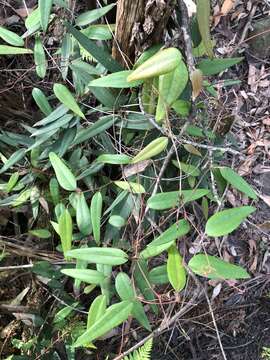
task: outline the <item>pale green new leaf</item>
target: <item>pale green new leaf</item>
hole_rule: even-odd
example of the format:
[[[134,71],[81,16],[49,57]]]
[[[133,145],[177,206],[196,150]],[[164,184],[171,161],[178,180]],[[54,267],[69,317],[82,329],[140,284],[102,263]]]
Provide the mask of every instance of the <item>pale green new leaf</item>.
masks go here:
[[[244,206],[228,209],[218,212],[209,218],[206,224],[205,230],[207,235],[215,237],[220,236],[226,235],[230,233],[236,229],[246,218],[256,210],[256,208],[249,206]]]
[[[134,71],[126,70],[125,71],[117,72],[107,75],[91,81],[88,86],[98,87],[119,88],[129,88],[138,86],[142,83],[141,79],[140,81],[136,81],[128,82],[127,77]]]
[[[13,173],[10,177],[6,186],[6,192],[9,193],[16,185],[20,175],[19,176],[19,172],[14,172],[16,173]]]
[[[104,275],[100,272],[95,270],[87,269],[76,269],[72,268],[74,269],[62,269],[61,272],[66,275],[71,277],[77,280],[79,280],[89,284],[93,284],[100,285],[105,279]]]
[[[183,260],[176,246],[177,245],[172,245],[168,250],[167,272],[169,281],[175,291],[179,292],[180,291],[185,287],[186,281],[186,272],[184,267],[182,263]]]
[[[48,25],[53,2],[53,0],[40,0],[38,1],[38,5],[40,16],[40,20],[41,26],[44,32],[46,32]]]
[[[214,55],[213,50],[213,44],[211,39],[210,30],[210,0],[197,0],[197,17],[198,25],[201,36],[207,55],[212,59]]]
[[[196,274],[212,279],[244,279],[250,277],[246,270],[239,266],[234,265],[224,261],[216,257],[204,254],[198,254],[193,256],[191,260],[189,261],[188,265],[191,270]]]
[[[126,253],[120,249],[114,248],[108,248],[90,247],[92,248],[87,248],[75,249],[68,251],[67,256],[73,258],[91,263],[101,264],[114,266],[123,264],[128,261],[128,257]]]
[[[100,244],[100,231],[101,225],[102,205],[103,202],[102,195],[100,192],[96,192],[98,193],[95,193],[93,197],[92,197],[90,209],[93,232],[94,238],[97,244]]]
[[[105,334],[125,321],[131,313],[133,305],[130,301],[122,301],[122,302],[112,305],[107,309],[102,317],[91,326],[87,330],[87,331],[78,338],[74,345],[76,347],[84,346],[96,339]]]
[[[31,54],[34,52],[30,49],[22,48],[9,46],[7,45],[0,45],[0,55],[16,55],[27,54]]]
[[[89,208],[85,199],[84,193],[82,192],[78,192],[80,193],[76,193],[76,219],[77,225],[81,233],[86,236],[92,233],[92,227],[90,213]]]
[[[88,329],[96,322],[102,317],[106,310],[106,296],[104,295],[98,295],[91,304],[88,314],[87,321],[87,329]]]
[[[46,239],[51,237],[51,234],[49,230],[45,229],[32,229],[34,230],[30,230],[29,233],[34,236],[42,239]]]
[[[131,163],[135,163],[149,159],[150,159],[155,156],[162,152],[162,151],[166,149],[168,142],[168,138],[166,137],[161,137],[154,140],[150,143],[142,150],[132,159]]]
[[[5,27],[0,26],[0,38],[1,38],[6,42],[11,45],[20,47],[23,46],[24,46],[24,42],[22,38],[20,36],[13,32],[4,28]]]
[[[138,194],[145,193],[145,190],[143,186],[137,183],[125,181],[114,181],[114,184],[118,186],[120,188],[124,190],[126,190],[133,193]]]
[[[128,164],[130,163],[131,159],[129,156],[122,154],[103,154],[99,156],[98,157],[96,160],[98,162],[110,164],[117,164],[121,165]]]
[[[59,234],[64,255],[66,258],[66,253],[71,249],[72,239],[72,219],[70,214],[68,210],[66,208],[61,214],[58,221],[58,226]]]
[[[62,103],[68,108],[71,110],[77,115],[85,119],[85,117],[79,106],[73,96],[69,90],[65,85],[59,83],[55,83],[57,84],[54,84],[53,89],[55,95],[61,103]]]
[[[76,179],[70,170],[64,163],[55,153],[52,152],[48,155],[56,175],[58,181],[61,187],[66,190],[71,191],[75,191],[77,187]]]
[[[76,20],[76,25],[80,26],[84,26],[89,24],[97,20],[103,16],[113,8],[116,4],[117,3],[113,3],[106,6],[96,9],[85,12],[79,15]]]

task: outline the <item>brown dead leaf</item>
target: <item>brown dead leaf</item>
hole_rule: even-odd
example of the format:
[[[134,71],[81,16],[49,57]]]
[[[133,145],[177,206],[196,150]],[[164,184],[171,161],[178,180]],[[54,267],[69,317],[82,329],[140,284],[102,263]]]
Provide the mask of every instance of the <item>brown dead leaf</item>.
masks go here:
[[[146,167],[150,164],[150,160],[145,160],[138,163],[126,166],[123,170],[123,177],[125,177],[127,178],[131,176],[141,172],[145,170]]]
[[[23,8],[15,9],[14,9],[17,14],[18,15],[23,18],[27,17],[33,10],[33,8],[27,8],[27,10],[24,6]]]
[[[270,208],[270,196],[269,195],[261,194],[262,195],[259,194],[260,199],[262,199]]]
[[[249,65],[248,83],[249,86],[250,84],[250,88],[253,93],[256,93],[258,87],[257,76],[257,69],[254,65],[250,64]]]
[[[227,15],[232,9],[234,6],[236,1],[234,0],[224,0],[223,4],[221,8],[221,12],[223,16]]]
[[[193,101],[198,97],[202,89],[203,83],[203,75],[201,70],[197,69],[195,71],[194,70],[190,76],[190,78],[192,85],[192,90],[193,88],[192,95]]]

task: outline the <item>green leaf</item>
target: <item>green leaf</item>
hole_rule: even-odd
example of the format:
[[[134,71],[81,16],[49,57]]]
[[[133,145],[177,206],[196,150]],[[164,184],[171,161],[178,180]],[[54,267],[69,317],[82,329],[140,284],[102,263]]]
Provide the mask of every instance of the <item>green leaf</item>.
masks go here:
[[[98,162],[110,164],[120,164],[118,165],[125,164],[129,164],[131,159],[129,156],[122,154],[103,154],[97,157],[96,162]]]
[[[145,190],[143,186],[139,184],[134,182],[122,181],[114,181],[114,184],[118,186],[120,188],[124,190],[126,190],[133,193],[138,194],[145,193]]]
[[[101,225],[102,205],[103,202],[102,195],[100,192],[96,192],[98,193],[95,193],[93,197],[92,197],[90,209],[93,232],[94,238],[97,244],[100,244],[100,231]]]
[[[189,76],[185,63],[181,60],[178,66],[172,71],[159,77],[159,93],[158,102],[156,110],[156,121],[159,123],[163,121],[166,117],[168,110],[171,106],[179,97],[184,90],[187,84]]]
[[[34,60],[36,68],[36,72],[39,77],[43,79],[45,77],[47,68],[47,62],[45,52],[41,41],[40,36],[36,36],[35,40],[34,51]]]
[[[131,163],[135,163],[149,159],[150,159],[155,156],[162,152],[165,148],[166,149],[168,142],[168,138],[166,137],[161,137],[154,140],[150,143],[142,150],[132,159]]]
[[[215,237],[220,236],[226,235],[230,233],[236,229],[248,216],[256,210],[256,208],[249,206],[241,206],[243,207],[238,207],[221,211],[217,213],[210,217],[206,224],[205,230],[207,235]]]
[[[127,77],[134,71],[126,70],[124,71],[116,72],[102,77],[91,81],[88,86],[115,88],[129,88],[138,86],[142,83],[141,79],[140,81],[127,82]]]
[[[34,229],[29,231],[30,234],[35,236],[36,237],[43,239],[46,239],[51,237],[51,234],[49,230],[45,229]]]
[[[169,281],[167,271],[167,265],[162,265],[154,268],[149,272],[149,277],[150,283],[160,285],[169,283]]]
[[[185,235],[190,231],[190,227],[188,222],[185,220],[181,220],[172,225],[164,232],[154,240],[148,244],[146,248],[141,252],[141,257],[145,259],[158,255],[172,246],[177,239]]]
[[[126,222],[124,218],[121,216],[117,215],[114,215],[110,216],[109,220],[109,224],[117,228],[121,228],[121,227],[125,226]]]
[[[80,193],[76,193],[76,219],[77,225],[81,233],[86,236],[92,233],[92,226],[91,221],[90,212],[83,192],[78,192]]]
[[[32,133],[31,137],[35,136],[39,136],[43,134],[47,134],[54,131],[55,132],[57,132],[60,128],[64,127],[73,119],[73,115],[67,114],[48,125],[34,131]]]
[[[77,145],[101,133],[106,131],[109,128],[118,120],[119,120],[119,117],[114,115],[107,115],[109,116],[104,116],[102,117],[92,125],[90,127],[82,129],[78,132],[74,141],[74,145]]]
[[[73,96],[69,90],[65,85],[59,83],[55,83],[53,87],[53,90],[55,95],[61,103],[63,103],[67,108],[71,110],[77,115],[85,119],[85,117],[77,103]]]
[[[49,103],[47,99],[47,98],[43,92],[43,91],[38,88],[33,88],[32,93],[32,95],[37,105],[42,112],[47,116],[52,113],[52,108]]]
[[[24,42],[22,38],[18,35],[15,33],[4,28],[5,27],[0,26],[0,38],[1,38],[6,42],[11,45],[21,47],[19,46],[24,46]]]
[[[49,20],[50,15],[53,2],[53,0],[40,0],[38,1],[38,5],[40,16],[40,20],[41,26],[44,32],[46,32],[48,26]]]
[[[54,205],[57,205],[60,201],[59,184],[56,178],[51,178],[49,184],[49,188],[51,197]]]
[[[6,192],[9,193],[16,185],[20,175],[19,176],[19,172],[14,172],[16,173],[13,173],[10,177],[6,186]]]
[[[80,31],[90,39],[95,40],[111,40],[113,37],[113,32],[115,29],[115,25],[113,24],[94,24],[96,25],[91,25],[85,29]]]
[[[59,105],[54,111],[49,114],[43,119],[37,122],[34,126],[42,126],[47,125],[63,116],[68,112],[68,108],[66,106],[62,105]]]
[[[172,105],[172,107],[177,114],[183,117],[187,117],[189,115],[191,106],[189,101],[187,101],[179,99],[180,100],[176,100]]]
[[[108,13],[116,4],[117,3],[113,3],[106,6],[96,9],[85,12],[78,16],[76,20],[76,25],[79,26],[84,26],[89,24],[92,23]]]
[[[32,189],[28,189],[26,190],[21,192],[17,198],[13,201],[11,203],[12,206],[15,207],[20,206],[29,200],[29,199],[31,195]]]
[[[5,45],[0,45],[0,55],[14,55],[27,54],[31,54],[34,52],[30,49],[14,47]]]
[[[72,173],[69,169],[64,163],[55,153],[51,152],[49,154],[49,158],[56,175],[58,181],[61,187],[66,190],[71,191],[75,191],[77,187],[76,179]]]
[[[249,274],[242,267],[231,264],[213,256],[202,254],[197,254],[189,261],[188,265],[191,270],[198,275],[206,277],[212,279],[241,279],[250,278]]]
[[[240,62],[244,59],[243,57],[240,57],[236,58],[232,58],[212,59],[214,60],[206,59],[199,62],[198,67],[203,73],[203,75],[208,76],[219,74],[221,72],[231,67]]]
[[[134,274],[135,282],[140,291],[146,300],[150,302],[156,302],[157,300],[153,291],[151,287],[151,284],[149,279],[149,275],[147,267],[147,263],[144,259],[140,258],[135,263],[135,267]],[[150,307],[155,314],[159,313],[158,312],[158,308],[156,304],[154,303],[150,303]]]
[[[136,294],[132,286],[131,281],[127,274],[120,272],[117,276],[115,280],[115,287],[118,294],[122,301],[127,300],[132,301],[133,305],[132,314],[137,320],[140,324],[150,331],[151,329],[148,319],[144,311],[144,309],[142,305],[139,301],[136,300]]]
[[[172,163],[179,169],[189,176],[196,176],[194,177],[200,176],[201,173],[197,166],[195,166],[191,164],[187,164],[182,162],[180,162],[176,160],[172,160]]]
[[[86,261],[89,263],[94,263],[99,264],[110,265],[114,266],[123,264],[128,261],[128,257],[126,253],[120,249],[112,248],[103,248],[93,247],[91,248],[84,248],[71,250],[67,252],[67,256],[73,258]]]
[[[153,196],[148,199],[147,204],[151,209],[159,210],[163,210],[173,208],[182,204],[184,204],[188,202],[194,201],[208,194],[210,190],[206,189],[196,189],[192,190],[187,190],[167,192],[157,194]]]
[[[138,68],[138,67],[144,63],[150,58],[158,52],[162,48],[162,44],[158,44],[151,46],[151,47],[143,52],[139,57],[134,65],[134,69]]]
[[[105,334],[125,321],[131,313],[133,306],[133,304],[128,301],[125,301],[112,305],[107,309],[102,317],[97,321],[83,334],[78,338],[73,347],[78,347],[87,345],[89,343]]]
[[[197,0],[197,21],[203,44],[204,44],[205,50],[207,54],[210,58],[214,58],[213,48],[213,44],[211,39],[210,30],[210,0]]]
[[[101,64],[108,70],[111,72],[114,72],[123,70],[121,65],[111,57],[111,55],[102,48],[101,47],[96,45],[95,42],[89,39],[79,31],[73,27],[68,23],[66,23],[66,25],[68,32],[70,32],[83,48],[87,51]]]
[[[0,170],[0,174],[3,173],[14,165],[22,159],[25,155],[26,151],[23,149],[19,149],[10,156],[10,157],[4,164]]]
[[[127,80],[130,82],[138,80],[142,80],[154,77],[171,72],[181,63],[182,56],[179,50],[175,48],[168,48],[159,51],[154,55],[143,63],[143,64],[139,66],[128,76]]]
[[[170,283],[174,289],[174,290],[178,292],[182,290],[185,286],[186,282],[186,272],[184,267],[182,263],[184,261],[183,260],[176,246],[172,245],[168,250],[168,255],[167,268],[168,278]]]
[[[61,272],[62,273],[75,279],[78,280],[82,281],[89,284],[94,284],[98,285],[102,283],[105,279],[103,274],[100,272],[95,270],[85,269],[62,269]]]
[[[59,227],[58,227],[60,239],[61,239],[61,243],[63,251],[65,257],[67,257],[66,254],[71,248],[72,240],[72,219],[70,214],[68,210],[66,208],[61,214],[59,218],[58,223]]]
[[[238,175],[235,171],[228,167],[219,167],[220,172],[223,178],[235,188],[240,191],[242,192],[251,198],[255,200],[257,199],[257,195],[253,189],[242,177]]]
[[[87,329],[88,329],[94,324],[102,317],[106,310],[106,296],[104,295],[98,295],[91,304],[88,314],[87,323]]]

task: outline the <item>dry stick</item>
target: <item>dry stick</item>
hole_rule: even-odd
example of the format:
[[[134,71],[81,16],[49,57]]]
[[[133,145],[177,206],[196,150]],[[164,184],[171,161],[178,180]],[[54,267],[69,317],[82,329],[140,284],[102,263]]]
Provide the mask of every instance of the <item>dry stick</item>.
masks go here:
[[[178,320],[182,316],[191,309],[197,305],[194,305],[196,299],[200,298],[202,291],[201,289],[197,289],[194,293],[192,297],[187,304],[180,309],[168,322],[163,324],[146,337],[140,341],[135,345],[120,355],[114,358],[114,360],[120,360],[122,359],[129,354],[140,347],[144,344],[149,340],[160,335],[160,334],[166,330]]]

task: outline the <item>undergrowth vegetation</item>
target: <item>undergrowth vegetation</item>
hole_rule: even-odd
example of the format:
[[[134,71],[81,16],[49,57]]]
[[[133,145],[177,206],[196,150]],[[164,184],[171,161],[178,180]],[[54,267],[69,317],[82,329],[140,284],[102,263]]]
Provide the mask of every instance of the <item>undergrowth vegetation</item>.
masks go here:
[[[255,211],[256,191],[231,168],[224,165],[224,156],[237,153],[233,138],[218,133],[208,120],[208,105],[205,94],[215,99],[215,75],[241,62],[241,58],[213,58],[213,43],[209,30],[209,9],[199,0],[197,14],[192,23],[192,52],[197,68],[186,62],[185,49],[159,44],[144,51],[131,69],[124,69],[111,55],[110,47],[115,24],[92,24],[103,17],[115,5],[109,5],[80,14],[73,19],[66,1],[39,1],[39,5],[25,20],[26,31],[22,36],[1,27],[0,36],[3,42],[0,46],[1,57],[22,54],[35,64],[36,76],[42,80],[48,75],[48,61],[57,65],[58,71],[49,92],[37,87],[32,88],[32,96],[39,110],[39,120],[30,124],[22,123],[23,131],[2,131],[0,136],[1,176],[1,207],[10,207],[14,213],[24,212],[28,214],[26,235],[45,243],[59,255],[62,262],[36,261],[31,269],[58,298],[47,319],[38,318],[44,329],[34,333],[27,343],[15,338],[12,344],[21,351],[21,358],[30,358],[46,349],[44,357],[57,358],[51,341],[55,333],[63,341],[68,359],[74,359],[77,349],[84,347],[88,354],[99,350],[99,341],[113,331],[119,336],[118,327],[123,324],[124,335],[131,328],[141,326],[143,334],[151,339],[168,324],[155,326],[163,317],[163,304],[158,289],[165,287],[169,302],[175,302],[202,278],[215,279],[244,279],[250,276],[243,267],[225,261],[216,254],[207,254],[201,245],[206,237],[211,241],[231,233]],[[47,32],[51,22],[55,21],[59,7],[65,15],[61,21],[63,32],[59,48],[52,53],[47,50]],[[246,196],[245,206],[227,207],[223,197],[228,188],[232,188]],[[127,354],[126,359],[148,359],[151,348],[151,341],[132,354]],[[222,86],[234,85],[235,80],[227,79]],[[3,259],[11,255],[3,252]],[[116,355],[108,352],[108,359]],[[185,245],[193,243],[192,249]]]

